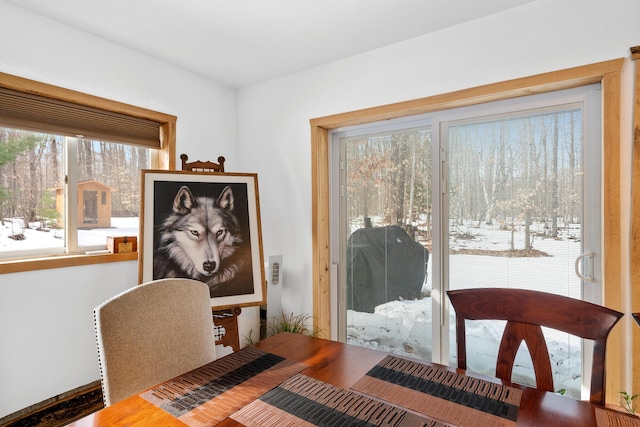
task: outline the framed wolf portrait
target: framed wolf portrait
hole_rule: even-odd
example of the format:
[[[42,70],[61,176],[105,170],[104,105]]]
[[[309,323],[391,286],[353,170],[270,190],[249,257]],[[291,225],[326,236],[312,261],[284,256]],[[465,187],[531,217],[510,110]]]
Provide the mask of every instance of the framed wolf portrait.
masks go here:
[[[266,285],[264,271],[257,175],[241,173],[213,173],[184,171],[142,170],[142,195],[140,221],[139,283],[162,278],[181,277],[202,281],[209,286],[212,307],[218,309],[266,304]]]

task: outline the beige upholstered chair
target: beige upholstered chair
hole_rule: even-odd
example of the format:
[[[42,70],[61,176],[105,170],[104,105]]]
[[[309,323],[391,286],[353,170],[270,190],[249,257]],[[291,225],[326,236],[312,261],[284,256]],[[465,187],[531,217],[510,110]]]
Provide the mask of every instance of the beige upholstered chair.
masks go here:
[[[212,319],[209,289],[207,285],[194,279],[159,279],[136,286],[110,299],[94,309],[95,325],[104,402],[108,406],[162,382],[215,360],[214,326]]]

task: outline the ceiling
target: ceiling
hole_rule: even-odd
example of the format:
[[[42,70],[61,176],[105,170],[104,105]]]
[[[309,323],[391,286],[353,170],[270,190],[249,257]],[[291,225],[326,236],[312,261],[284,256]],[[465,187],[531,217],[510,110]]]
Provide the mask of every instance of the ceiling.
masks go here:
[[[236,89],[355,55],[503,11],[536,0],[230,0],[1,0],[178,66]]]

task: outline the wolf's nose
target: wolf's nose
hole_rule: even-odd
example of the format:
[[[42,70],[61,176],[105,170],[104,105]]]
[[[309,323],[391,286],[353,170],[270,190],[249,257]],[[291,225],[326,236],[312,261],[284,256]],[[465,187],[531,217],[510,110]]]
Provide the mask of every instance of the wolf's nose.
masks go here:
[[[216,265],[215,261],[211,262],[209,261],[207,261],[203,263],[203,267],[205,271],[209,272],[213,272],[215,270],[216,266]]]

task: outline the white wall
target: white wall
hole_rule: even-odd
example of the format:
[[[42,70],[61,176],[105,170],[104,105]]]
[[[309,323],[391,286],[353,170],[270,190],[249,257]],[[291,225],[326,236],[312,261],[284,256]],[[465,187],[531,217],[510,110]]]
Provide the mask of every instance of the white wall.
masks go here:
[[[311,216],[311,162],[309,119],[434,95],[486,84],[623,57],[630,57],[629,48],[640,44],[640,3],[636,0],[539,0],[501,13],[364,54],[242,89],[238,93],[238,142],[244,168],[258,172],[261,185],[261,208],[265,254],[283,254],[283,310],[312,313]],[[331,31],[331,23],[327,22],[327,31]]]
[[[242,89],[238,93],[177,68],[15,8],[0,1],[0,71],[168,113],[178,116],[178,153],[187,152],[191,158],[210,159],[221,154],[227,157],[229,171],[258,172],[265,259],[274,254],[283,254],[283,310],[311,313],[311,180],[309,119],[316,117],[417,98],[549,71],[627,56],[629,47],[640,44],[640,3],[636,0],[539,0],[516,9],[345,60]],[[98,379],[91,313],[93,306],[137,281],[136,262],[128,262],[0,276],[0,417],[57,394]],[[256,322],[252,320],[243,322],[247,330]],[[244,310],[252,317],[256,311]]]
[[[237,169],[238,159],[236,144],[236,91],[183,70],[87,34],[48,20],[0,1],[0,72],[11,74],[127,103],[177,116],[177,153],[187,153],[191,159],[214,159],[221,155],[226,156],[229,171]],[[0,275],[0,418],[30,405],[99,379],[99,373],[93,326],[92,309],[108,298],[137,283],[137,261]],[[251,322],[257,324],[257,309]],[[252,310],[243,310],[250,315]]]

